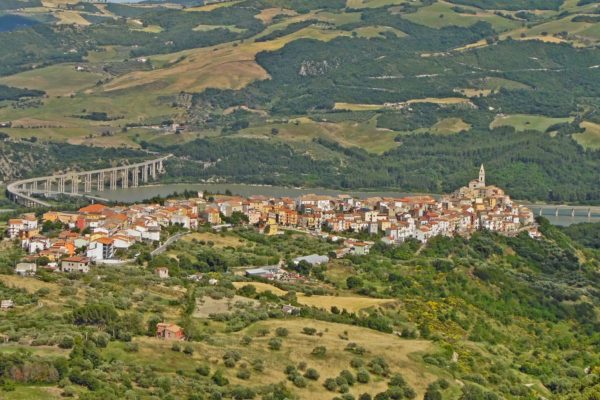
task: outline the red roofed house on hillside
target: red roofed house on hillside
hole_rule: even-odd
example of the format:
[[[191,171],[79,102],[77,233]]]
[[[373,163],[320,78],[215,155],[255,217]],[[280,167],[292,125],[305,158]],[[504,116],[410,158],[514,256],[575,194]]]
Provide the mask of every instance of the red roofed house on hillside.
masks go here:
[[[61,270],[64,272],[76,272],[85,273],[89,272],[89,264],[90,260],[86,257],[80,256],[74,256],[63,259],[61,263]]]
[[[165,323],[157,323],[157,332],[156,337],[160,339],[169,340],[185,340],[184,332],[183,328],[175,324]]]
[[[106,205],[100,204],[92,204],[79,209],[79,213],[84,214],[101,214],[107,207]]]
[[[109,238],[105,237],[100,237],[89,244],[87,251],[87,257],[94,261],[111,259],[114,258],[114,250],[115,252],[114,243],[114,239]]]

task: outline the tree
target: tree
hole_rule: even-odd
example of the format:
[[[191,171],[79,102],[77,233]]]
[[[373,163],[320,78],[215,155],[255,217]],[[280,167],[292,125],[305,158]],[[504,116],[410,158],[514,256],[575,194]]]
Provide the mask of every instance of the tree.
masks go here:
[[[324,382],[323,386],[329,391],[336,391],[336,390],[338,386],[335,379],[331,378],[327,378]]]
[[[229,383],[228,379],[224,376],[222,370],[218,370],[213,374],[212,379],[213,383],[214,383],[218,386],[225,386],[229,384]]]
[[[346,279],[346,284],[349,289],[353,289],[362,287],[363,285],[363,283],[361,279],[357,277],[353,276],[351,276]]]
[[[370,376],[367,370],[363,368],[362,368],[357,372],[356,379],[358,383],[364,384],[369,383],[370,379]]]
[[[304,375],[305,378],[316,381],[320,378],[320,375],[317,370],[313,368],[308,368]]]
[[[271,338],[268,342],[268,346],[270,350],[276,351],[280,350],[282,346],[282,341],[280,338],[276,337],[275,338]]]
[[[279,337],[287,337],[289,333],[288,329],[283,327],[278,327],[275,332],[275,334]]]

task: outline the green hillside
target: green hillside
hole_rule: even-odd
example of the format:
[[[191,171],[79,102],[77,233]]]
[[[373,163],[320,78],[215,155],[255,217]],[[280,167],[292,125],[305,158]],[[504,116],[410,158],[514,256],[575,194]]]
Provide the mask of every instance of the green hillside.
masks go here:
[[[73,397],[84,399],[156,398],[173,399],[437,399],[452,400],[505,399],[596,399],[599,392],[598,251],[579,242],[582,230],[570,229],[564,233],[541,219],[542,239],[531,239],[525,234],[510,238],[482,232],[469,239],[438,237],[423,247],[416,241],[392,248],[378,242],[367,256],[348,256],[321,267],[298,270],[310,279],[295,284],[252,282],[231,273],[238,267],[335,248],[334,244],[293,232],[277,237],[266,237],[241,227],[222,235],[203,230],[169,247],[167,254],[146,258],[141,266],[95,268],[93,273],[83,276],[42,273],[38,279],[12,276],[12,260],[19,258],[19,251],[5,248],[0,257],[0,295],[14,299],[17,306],[0,320],[0,334],[9,341],[0,345],[0,386],[3,399],[31,399]],[[175,322],[184,327],[188,341],[179,344],[154,338],[157,321]],[[152,271],[159,266],[168,266],[172,277],[161,281]],[[288,303],[299,307],[299,315],[287,315],[279,310]],[[198,272],[206,276],[199,282],[192,282],[185,277]],[[218,279],[218,285],[208,283],[209,277]],[[597,227],[581,227],[589,232]]]
[[[463,0],[441,1],[356,0],[341,1],[259,0],[225,1],[206,5],[200,0],[127,4],[92,4],[66,0],[15,2],[4,4],[2,12],[35,20],[37,25],[17,27],[0,34],[0,121],[7,125],[1,129],[16,141],[35,137],[42,142],[64,142],[84,146],[148,148],[201,160],[207,156],[204,150],[189,154],[196,144],[217,148],[230,140],[236,143],[228,155],[231,160],[247,159],[250,164],[278,165],[277,174],[262,175],[223,164],[209,171],[198,171],[184,159],[174,160],[169,179],[183,182],[208,177],[247,182],[347,188],[390,188],[402,190],[439,192],[453,189],[483,162],[493,166],[498,181],[515,197],[534,200],[600,203],[597,181],[600,165],[593,127],[600,123],[598,112],[600,93],[600,9],[597,2],[567,0],[537,1]],[[290,176],[305,157],[313,172]],[[263,149],[260,154],[241,154],[256,141]],[[183,132],[157,128],[173,123],[184,125]],[[106,113],[105,121],[95,121],[81,116]]]

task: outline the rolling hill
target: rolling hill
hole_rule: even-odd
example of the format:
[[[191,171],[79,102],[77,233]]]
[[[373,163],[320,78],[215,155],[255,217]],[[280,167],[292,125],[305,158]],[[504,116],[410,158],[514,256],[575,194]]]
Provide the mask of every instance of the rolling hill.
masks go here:
[[[495,164],[499,176],[512,176],[512,194],[521,198],[583,202],[600,202],[592,177],[599,172],[593,126],[599,123],[600,10],[595,2],[571,0],[536,1],[464,0],[441,1],[363,0],[353,1],[251,0],[204,3],[200,0],[97,4],[72,1],[13,1],[2,6],[5,15],[36,21],[36,25],[12,27],[0,42],[0,86],[43,91],[45,97],[21,97],[4,101],[0,110],[3,131],[15,140],[30,138],[88,146],[146,148],[161,152],[193,141],[258,140],[268,148],[288,147],[290,152],[327,167],[319,174],[339,177],[334,179],[295,179],[294,184],[363,188],[397,187],[403,190],[430,191],[447,190],[440,172],[474,168],[481,162]],[[482,147],[483,136],[505,141],[504,132],[512,130],[535,136],[539,144],[524,156],[517,148],[474,154],[466,165],[455,154]],[[433,140],[442,152],[427,162],[436,176],[428,182],[419,179],[401,147],[414,142],[417,147],[427,146]],[[353,180],[347,166],[362,150],[369,166],[382,154],[402,167],[385,178],[370,175],[373,167],[362,165],[369,179]],[[570,178],[557,178],[553,166],[558,146],[572,152],[566,157],[573,173]],[[197,180],[188,167],[178,168],[173,180]],[[220,178],[251,182],[259,179],[233,171]],[[509,160],[529,165],[522,173],[505,163]],[[106,114],[105,120],[89,120],[85,114]],[[174,123],[184,126],[184,130],[165,129]],[[272,183],[291,183],[286,178]]]

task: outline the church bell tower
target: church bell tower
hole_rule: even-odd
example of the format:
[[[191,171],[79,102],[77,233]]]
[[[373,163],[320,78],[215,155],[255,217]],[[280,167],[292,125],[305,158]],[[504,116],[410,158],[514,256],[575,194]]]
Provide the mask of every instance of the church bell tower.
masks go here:
[[[481,186],[485,186],[485,171],[483,163],[480,168],[479,175],[479,180],[478,178],[479,183]]]

